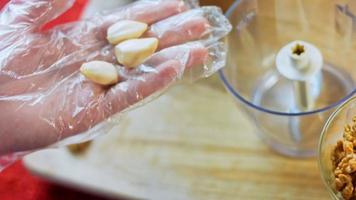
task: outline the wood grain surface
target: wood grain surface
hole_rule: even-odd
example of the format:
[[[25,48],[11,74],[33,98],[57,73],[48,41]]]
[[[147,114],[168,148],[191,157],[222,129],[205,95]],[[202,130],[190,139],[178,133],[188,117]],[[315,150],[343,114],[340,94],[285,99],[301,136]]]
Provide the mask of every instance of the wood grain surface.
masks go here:
[[[259,140],[254,131],[254,126],[226,92],[215,83],[215,80],[195,85],[178,86],[157,100],[128,114],[120,119],[119,125],[113,129],[111,133],[95,141],[87,153],[80,157],[73,156],[65,150],[53,150],[41,152],[31,155],[25,159],[26,165],[35,173],[47,178],[88,191],[112,197],[124,196],[148,199],[206,200],[265,199],[300,199],[311,200],[328,199],[327,193],[321,181],[315,159],[305,159],[301,160],[284,157],[273,152]]]

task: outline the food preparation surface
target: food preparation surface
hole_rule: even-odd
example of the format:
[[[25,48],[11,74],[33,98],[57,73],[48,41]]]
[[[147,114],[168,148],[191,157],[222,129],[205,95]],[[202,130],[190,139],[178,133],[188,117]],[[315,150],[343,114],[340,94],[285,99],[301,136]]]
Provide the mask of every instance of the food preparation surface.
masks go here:
[[[71,185],[89,192],[111,197],[128,197],[149,199],[206,200],[222,199],[226,200],[247,199],[298,199],[313,200],[328,199],[327,193],[319,175],[316,159],[309,159],[297,160],[281,156],[275,153],[262,143],[256,135],[254,127],[225,91],[220,87],[199,84],[178,86],[157,100],[122,117],[120,123],[108,134],[96,140],[85,154],[81,156],[74,156],[64,149],[42,151],[31,155],[25,158],[25,163],[32,172],[53,181]]]

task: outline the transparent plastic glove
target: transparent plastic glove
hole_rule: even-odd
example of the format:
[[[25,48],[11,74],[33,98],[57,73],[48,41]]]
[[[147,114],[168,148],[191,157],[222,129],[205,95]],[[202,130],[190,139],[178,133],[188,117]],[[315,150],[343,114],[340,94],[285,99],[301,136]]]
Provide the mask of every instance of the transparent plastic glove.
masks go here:
[[[0,45],[0,112],[0,156],[0,168],[17,158],[21,153],[47,147],[54,144],[61,145],[90,139],[99,134],[106,133],[112,124],[112,116],[123,112],[145,103],[161,93],[167,88],[178,80],[182,79],[184,74],[191,79],[208,76],[224,66],[226,50],[219,40],[230,32],[231,27],[227,20],[221,13],[219,9],[213,7],[199,8],[193,8],[194,3],[180,0],[142,0],[111,12],[101,13],[86,20],[57,27],[46,33],[38,33],[42,25],[59,15],[72,5],[72,1],[52,0],[17,0],[9,4],[1,14],[0,36],[2,41]],[[135,70],[128,70],[123,66],[118,65],[114,56],[113,47],[105,40],[107,27],[121,19],[130,19],[145,22],[151,25],[144,37],[156,37],[160,40],[159,51],[149,58]],[[104,87],[94,84],[83,77],[79,72],[80,64],[94,60],[102,60],[116,64],[122,78],[121,82],[111,87]],[[81,136],[72,138],[76,135]]]

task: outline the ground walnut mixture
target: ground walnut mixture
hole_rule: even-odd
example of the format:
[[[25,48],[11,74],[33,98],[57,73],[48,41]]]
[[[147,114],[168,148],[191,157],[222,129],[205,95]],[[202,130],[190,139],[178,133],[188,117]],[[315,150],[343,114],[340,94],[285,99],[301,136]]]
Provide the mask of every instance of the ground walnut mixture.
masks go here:
[[[340,192],[345,200],[356,200],[356,116],[352,119],[352,123],[345,126],[343,137],[343,140],[338,141],[337,144],[332,153],[332,161],[335,179],[335,189]]]

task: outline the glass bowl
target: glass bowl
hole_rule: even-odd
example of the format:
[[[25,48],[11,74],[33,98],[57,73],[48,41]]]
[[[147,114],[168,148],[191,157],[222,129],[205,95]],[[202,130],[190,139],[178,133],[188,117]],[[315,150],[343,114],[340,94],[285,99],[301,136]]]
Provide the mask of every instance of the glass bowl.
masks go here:
[[[332,168],[332,162],[331,160],[332,152],[338,140],[342,140],[344,128],[346,124],[350,124],[352,122],[352,118],[356,115],[356,95],[349,100],[338,108],[331,116],[328,120],[322,132],[321,137],[319,144],[319,159],[318,157],[320,171],[323,181],[329,192],[332,198],[336,200],[340,199],[341,200],[343,199],[336,191],[333,186],[334,184],[334,177],[332,173],[333,169]]]
[[[226,14],[233,26],[233,30],[227,38],[227,42],[229,50],[227,62],[227,67],[219,72],[220,77],[226,88],[238,105],[242,106],[250,118],[256,125],[258,135],[271,147],[279,153],[295,157],[304,157],[315,156],[317,152],[317,146],[322,128],[328,118],[336,108],[352,96],[355,92],[356,69],[352,63],[356,63],[356,43],[352,36],[356,30],[355,18],[348,4],[338,4],[333,0],[237,0],[230,8]],[[280,49],[289,43],[296,40],[302,40],[312,44],[318,48],[323,56],[323,69],[320,73],[320,77],[316,77],[313,89],[315,96],[315,105],[312,109],[300,111],[296,106],[295,93],[293,89],[294,83],[281,75],[276,71],[275,58]]]

